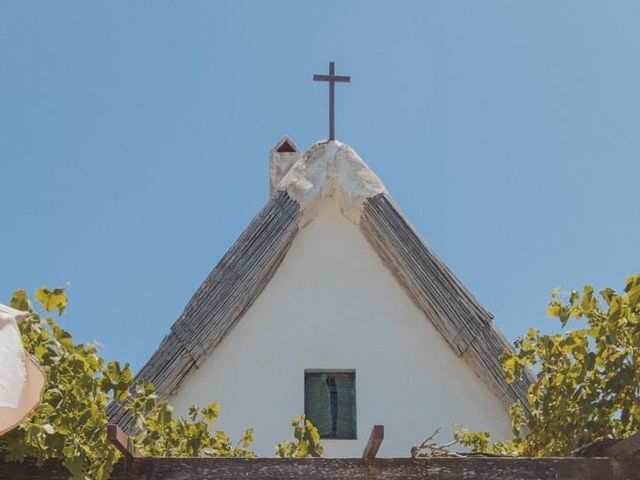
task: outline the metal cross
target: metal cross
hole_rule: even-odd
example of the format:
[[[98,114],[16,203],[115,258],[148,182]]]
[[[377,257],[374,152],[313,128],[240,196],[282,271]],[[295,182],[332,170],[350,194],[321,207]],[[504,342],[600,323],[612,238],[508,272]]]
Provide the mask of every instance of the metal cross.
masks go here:
[[[313,81],[325,81],[329,82],[329,115],[330,119],[329,126],[329,140],[335,140],[335,82],[341,82],[350,83],[350,76],[335,76],[335,66],[334,62],[330,62],[329,67],[329,75],[325,75],[313,74]]]

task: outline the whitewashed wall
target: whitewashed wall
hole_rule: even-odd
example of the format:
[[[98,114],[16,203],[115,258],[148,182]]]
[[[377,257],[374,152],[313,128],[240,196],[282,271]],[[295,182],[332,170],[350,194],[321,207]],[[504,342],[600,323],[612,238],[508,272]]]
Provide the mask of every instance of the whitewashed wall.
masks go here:
[[[304,369],[356,369],[357,440],[325,440],[325,457],[360,457],[373,424],[385,424],[385,438],[379,456],[408,456],[410,447],[421,440],[437,426],[444,427],[439,440],[448,442],[454,420],[473,429],[489,430],[501,438],[509,437],[508,416],[501,404],[460,358],[456,357],[438,333],[397,283],[356,227],[342,215],[335,201],[324,201],[318,216],[299,233],[276,275],[250,309],[201,367],[186,379],[172,401],[178,412],[184,414],[190,404],[203,405],[213,400],[221,404],[219,427],[236,439],[247,426],[255,427],[255,451],[261,456],[274,456],[274,445],[283,439],[292,437],[291,418],[304,412]]]

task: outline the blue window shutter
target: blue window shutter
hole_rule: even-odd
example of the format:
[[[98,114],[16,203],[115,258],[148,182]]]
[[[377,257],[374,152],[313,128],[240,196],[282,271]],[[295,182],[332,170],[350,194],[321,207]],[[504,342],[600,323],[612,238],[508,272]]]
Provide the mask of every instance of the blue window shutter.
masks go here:
[[[326,382],[327,376],[323,374],[319,375],[315,375],[311,374],[306,376],[305,383],[305,412],[306,416],[316,427],[321,436],[326,436],[330,434],[332,430],[332,416],[330,400],[330,392]]]
[[[356,437],[354,429],[354,420],[353,416],[354,410],[354,388],[352,376],[336,376],[335,379],[337,394],[337,413],[336,438],[343,438],[347,439]]]

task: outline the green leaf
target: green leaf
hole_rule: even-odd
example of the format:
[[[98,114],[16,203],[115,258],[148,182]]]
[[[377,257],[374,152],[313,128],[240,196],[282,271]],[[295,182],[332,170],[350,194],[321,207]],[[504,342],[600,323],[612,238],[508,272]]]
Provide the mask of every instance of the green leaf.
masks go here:
[[[9,306],[18,310],[25,311],[30,311],[31,307],[26,291],[22,289],[13,292],[13,294],[9,304]]]
[[[207,407],[202,410],[202,414],[205,420],[214,425],[215,420],[219,414],[219,403],[209,403]]]
[[[67,297],[64,288],[56,288],[51,290],[45,285],[36,290],[35,295],[36,300],[41,304],[46,311],[58,310],[58,314],[61,315],[65,309],[67,304]]]

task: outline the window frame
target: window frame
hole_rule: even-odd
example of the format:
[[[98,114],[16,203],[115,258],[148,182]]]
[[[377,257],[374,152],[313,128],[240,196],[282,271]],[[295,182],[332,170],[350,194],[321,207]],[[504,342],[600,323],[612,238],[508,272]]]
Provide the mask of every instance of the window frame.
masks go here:
[[[307,388],[307,377],[324,374],[328,376],[347,376],[351,377],[352,383],[352,436],[346,437],[321,436],[321,440],[339,440],[352,441],[358,439],[357,430],[357,410],[356,373],[356,369],[323,369],[314,368],[312,369],[304,369],[304,388],[303,392],[304,398],[304,412],[306,417],[308,409],[308,401],[306,392]]]

